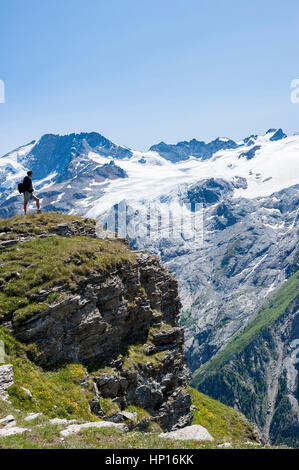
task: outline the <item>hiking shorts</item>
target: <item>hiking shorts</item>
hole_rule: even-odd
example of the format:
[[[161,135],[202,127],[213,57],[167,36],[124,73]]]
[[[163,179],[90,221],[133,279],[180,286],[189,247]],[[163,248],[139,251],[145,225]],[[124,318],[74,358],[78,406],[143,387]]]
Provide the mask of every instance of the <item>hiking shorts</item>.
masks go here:
[[[24,200],[27,201],[31,201],[33,198],[33,193],[31,193],[27,191],[25,191],[24,194]]]

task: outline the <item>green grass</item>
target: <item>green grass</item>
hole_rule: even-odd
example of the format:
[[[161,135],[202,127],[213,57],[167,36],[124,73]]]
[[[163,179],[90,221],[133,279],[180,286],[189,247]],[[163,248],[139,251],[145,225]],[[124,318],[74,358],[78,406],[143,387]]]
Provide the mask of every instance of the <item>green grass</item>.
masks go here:
[[[37,428],[33,428],[30,433],[12,436],[0,439],[0,449],[10,448],[17,449],[217,449],[222,441],[207,442],[190,440],[186,441],[172,440],[161,438],[157,432],[153,433],[133,432],[125,433],[117,429],[108,427],[100,429],[86,429],[77,434],[72,435],[62,440],[59,438],[59,431],[63,428],[60,426],[47,425]],[[233,449],[262,449],[258,444],[250,444],[236,442],[231,444]]]
[[[92,388],[88,389],[80,387],[80,380],[86,375],[86,370],[81,364],[68,364],[51,371],[45,371],[31,362],[27,356],[26,351],[27,347],[16,340],[11,336],[2,328],[0,328],[0,340],[4,341],[6,357],[6,363],[13,364],[14,376],[14,384],[8,390],[9,396],[12,403],[13,407],[29,412],[41,412],[50,417],[56,417],[72,419],[94,420],[97,418],[90,412],[89,405],[89,401],[93,398]],[[22,387],[29,389],[33,398],[29,399],[27,395],[22,389]]]
[[[197,390],[189,386],[189,391],[191,395],[193,404],[196,408],[193,412],[193,424],[199,424],[205,427],[215,439],[230,442],[255,441],[256,439],[255,433],[252,424],[245,420],[243,416],[234,409],[215,400],[197,391]]]
[[[112,401],[112,399],[110,398],[104,398],[100,397],[99,400],[101,408],[105,416],[105,418],[108,418],[120,412],[120,409],[117,403]]]
[[[137,413],[137,422],[147,421],[151,417],[150,413],[149,413],[145,410],[144,409],[137,406],[129,405],[131,406],[126,407],[125,410],[126,411],[133,413]]]
[[[231,358],[242,351],[252,340],[258,336],[260,332],[267,328],[277,320],[282,315],[291,309],[298,299],[299,293],[299,270],[293,276],[284,283],[282,287],[265,302],[254,317],[244,329],[230,340],[225,348],[209,361],[196,371],[194,373],[192,383],[195,387],[200,383],[201,378],[217,370]]]
[[[19,215],[10,218],[0,219],[0,240],[15,238],[15,233],[27,235],[37,235],[50,233],[52,228],[56,225],[62,223],[66,223],[71,225],[75,228],[79,229],[83,227],[87,229],[91,229],[95,227],[97,221],[93,219],[87,219],[82,217],[51,212],[41,214],[28,214],[27,216]]]
[[[45,300],[45,304],[39,305],[35,301],[36,294],[43,289],[63,288],[73,290],[92,272],[103,270],[125,263],[131,263],[135,261],[135,255],[125,245],[118,241],[107,241],[80,236],[71,238],[63,237],[52,237],[33,240],[18,244],[0,253],[0,284],[1,288],[0,301],[0,319],[13,316],[14,320],[27,318],[37,312],[47,308],[60,295],[55,292],[49,292],[49,298]]]
[[[50,425],[44,417],[39,417],[36,421],[28,423],[24,419],[25,414],[21,413],[20,418],[8,404],[5,409],[0,405],[0,415],[11,413],[17,417],[17,424],[31,429],[30,432],[0,439],[0,449],[8,448],[21,449],[39,449],[43,448],[52,449],[216,449],[224,442],[230,442],[232,447],[238,449],[245,448],[249,449],[260,448],[252,431],[252,426],[244,421],[240,414],[231,408],[221,404],[190,388],[190,392],[195,406],[193,424],[200,424],[206,427],[215,440],[211,442],[190,440],[186,441],[165,439],[158,436],[162,430],[157,426],[148,427],[149,432],[133,432],[125,433],[115,428],[87,429],[81,431],[62,440],[59,433],[66,426],[58,425]],[[125,409],[131,412],[137,412],[139,422],[147,420],[150,416],[146,411],[133,405]]]

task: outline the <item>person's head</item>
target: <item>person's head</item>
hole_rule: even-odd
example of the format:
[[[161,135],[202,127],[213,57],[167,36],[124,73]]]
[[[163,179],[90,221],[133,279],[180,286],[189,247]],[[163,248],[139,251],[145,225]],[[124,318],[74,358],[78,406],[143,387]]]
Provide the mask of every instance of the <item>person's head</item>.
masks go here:
[[[27,174],[28,177],[31,178],[32,178],[32,171],[28,171]]]

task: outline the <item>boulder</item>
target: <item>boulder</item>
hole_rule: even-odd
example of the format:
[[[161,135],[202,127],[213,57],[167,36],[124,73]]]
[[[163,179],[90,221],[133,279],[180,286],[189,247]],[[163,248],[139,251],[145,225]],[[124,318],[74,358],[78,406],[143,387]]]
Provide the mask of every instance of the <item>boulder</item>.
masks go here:
[[[207,430],[207,429],[200,425],[192,425],[184,428],[169,432],[160,434],[159,437],[177,440],[188,440],[209,441],[213,441],[214,439]]]
[[[54,418],[50,420],[49,423],[55,425],[68,425],[72,424],[77,423],[77,420],[71,420],[56,418]]]
[[[0,437],[5,437],[17,434],[21,434],[27,431],[31,431],[30,430],[26,428],[16,427],[18,426],[15,426],[11,427],[6,427],[2,429],[0,429]]]
[[[37,419],[37,418],[42,416],[42,413],[32,413],[28,414],[25,418],[25,421],[31,421]]]
[[[64,430],[60,433],[62,437],[67,437],[72,434],[78,433],[79,432],[83,429],[96,428],[98,429],[104,427],[114,427],[121,430],[121,431],[128,432],[128,428],[125,424],[121,424],[105,421],[101,421],[97,422],[90,422],[82,424],[73,424],[69,426]]]
[[[15,424],[15,419],[13,415],[7,415],[7,416],[1,419],[0,420],[0,426],[2,425],[6,425],[6,426],[11,424],[11,423]]]

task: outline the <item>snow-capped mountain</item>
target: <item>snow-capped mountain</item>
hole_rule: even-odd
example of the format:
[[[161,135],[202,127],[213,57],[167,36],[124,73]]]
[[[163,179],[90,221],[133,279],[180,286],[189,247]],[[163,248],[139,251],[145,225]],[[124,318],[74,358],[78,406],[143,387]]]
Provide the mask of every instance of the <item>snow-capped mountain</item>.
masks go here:
[[[113,143],[98,133],[71,134],[66,136],[47,135],[0,158],[0,216],[5,217],[22,211],[22,198],[15,188],[28,168],[34,171],[34,186],[40,198],[44,210],[57,210],[94,217],[104,222],[111,216],[111,209],[120,202],[126,205],[126,218],[135,229],[129,234],[132,247],[146,249],[160,256],[164,262],[178,277],[184,310],[183,319],[187,325],[186,346],[191,368],[195,369],[214,354],[248,322],[268,293],[281,285],[287,277],[288,263],[295,254],[298,237],[297,221],[299,189],[299,135],[286,136],[281,129],[271,129],[263,136],[252,135],[238,142],[222,137],[207,144],[194,139],[174,145],[158,144],[146,152],[135,151]],[[191,213],[198,215],[196,226],[189,230],[188,226]],[[149,208],[152,217],[149,237],[148,230],[148,218]],[[168,222],[161,226],[161,217]]]
[[[227,138],[219,138],[207,144],[194,139],[189,142],[180,142],[175,145],[159,144],[154,146],[147,152],[138,152],[113,143],[99,134],[93,133],[70,134],[65,136],[53,135],[45,135],[38,140],[17,149],[0,158],[0,215],[4,216],[13,213],[19,209],[16,198],[16,183],[21,180],[28,167],[34,172],[35,186],[48,209],[54,208],[88,213],[93,216],[98,217],[112,205],[125,198],[129,202],[150,201],[192,184],[202,179],[212,178],[222,178],[230,182],[236,177],[246,178],[246,186],[235,191],[234,197],[255,197],[269,194],[284,188],[298,183],[298,136],[287,137],[281,130],[270,129],[264,136],[250,136],[239,143]],[[58,204],[56,192],[63,193],[64,204]],[[73,196],[75,186],[77,190]]]

